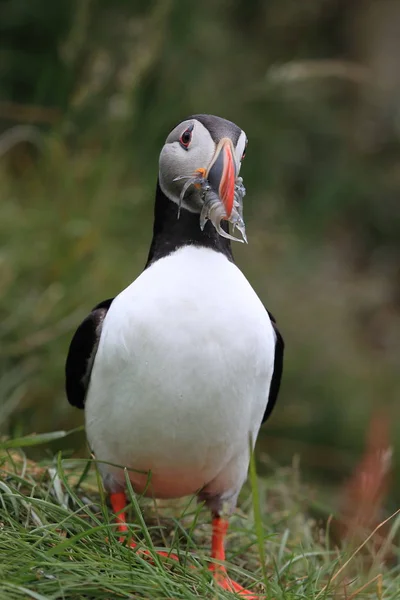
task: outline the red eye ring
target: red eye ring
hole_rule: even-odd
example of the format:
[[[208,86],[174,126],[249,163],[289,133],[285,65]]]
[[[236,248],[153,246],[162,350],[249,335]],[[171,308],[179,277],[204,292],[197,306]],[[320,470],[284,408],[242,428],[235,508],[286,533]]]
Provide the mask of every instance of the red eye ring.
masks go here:
[[[185,149],[187,150],[191,142],[192,138],[193,125],[192,125],[186,129],[182,134],[179,140],[180,145]]]

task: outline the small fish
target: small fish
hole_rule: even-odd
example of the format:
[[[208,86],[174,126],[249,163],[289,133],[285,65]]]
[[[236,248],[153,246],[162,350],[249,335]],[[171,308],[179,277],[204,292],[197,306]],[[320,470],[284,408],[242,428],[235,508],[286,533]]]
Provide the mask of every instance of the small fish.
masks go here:
[[[192,176],[179,176],[173,180],[188,179],[181,190],[178,212],[178,219],[180,216],[181,204],[186,193],[191,185],[195,185],[201,188],[201,194],[203,201],[203,206],[200,215],[200,227],[202,231],[209,219],[217,231],[221,236],[234,241],[243,242],[247,243],[247,239],[245,231],[245,224],[243,218],[243,198],[246,192],[242,178],[238,177],[235,182],[234,205],[228,220],[225,208],[218,195],[210,186],[207,180],[202,173],[197,173]],[[228,234],[221,226],[221,220],[226,220],[232,224],[232,233],[236,229],[241,233],[241,238]]]

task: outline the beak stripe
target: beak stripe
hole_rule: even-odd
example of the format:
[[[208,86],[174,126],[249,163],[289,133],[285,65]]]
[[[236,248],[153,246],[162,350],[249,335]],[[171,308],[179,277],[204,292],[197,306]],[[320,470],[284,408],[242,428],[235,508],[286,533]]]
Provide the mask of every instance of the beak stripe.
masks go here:
[[[235,183],[235,167],[230,146],[231,145],[225,144],[223,148],[224,156],[224,167],[219,190],[220,196],[223,201],[228,218],[230,217],[233,207]]]

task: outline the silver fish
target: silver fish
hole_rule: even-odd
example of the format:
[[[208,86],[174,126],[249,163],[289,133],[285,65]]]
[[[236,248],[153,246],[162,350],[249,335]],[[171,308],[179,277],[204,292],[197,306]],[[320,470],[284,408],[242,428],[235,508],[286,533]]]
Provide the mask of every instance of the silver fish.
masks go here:
[[[206,178],[202,174],[198,173],[192,176],[179,176],[173,180],[176,181],[183,179],[187,179],[182,189],[179,200],[178,211],[178,218],[180,217],[181,205],[184,197],[189,187],[196,184],[201,187],[201,195],[203,202],[203,206],[200,215],[200,228],[203,230],[207,221],[210,220],[216,230],[222,237],[235,241],[248,243],[245,230],[245,224],[243,218],[243,198],[246,192],[242,178],[238,177],[235,183],[234,202],[231,214],[228,220],[225,208],[218,195],[210,186]],[[221,225],[221,220],[226,220],[232,224],[232,233],[236,229],[240,232],[241,238],[232,236],[224,230]]]

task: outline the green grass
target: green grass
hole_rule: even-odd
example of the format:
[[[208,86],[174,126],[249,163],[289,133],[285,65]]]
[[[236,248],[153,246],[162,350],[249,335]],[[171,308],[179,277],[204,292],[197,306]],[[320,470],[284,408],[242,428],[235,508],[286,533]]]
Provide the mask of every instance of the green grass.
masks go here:
[[[209,561],[210,527],[208,514],[191,499],[174,502],[154,502],[134,497],[131,493],[128,512],[129,534],[153,552],[158,549],[171,549],[180,556],[180,564],[155,555],[152,563],[119,541],[111,511],[101,490],[94,461],[87,459],[63,459],[60,455],[41,464],[28,460],[22,450],[10,442],[3,442],[0,457],[0,596],[2,600],[32,598],[38,600],[60,599],[137,598],[233,598],[232,594],[216,589],[207,568]],[[339,549],[332,544],[328,522],[315,517],[315,499],[312,492],[299,482],[299,470],[295,467],[273,470],[268,477],[259,479],[251,468],[251,483],[244,489],[238,510],[232,518],[227,547],[227,567],[231,576],[263,596],[279,600],[345,598],[393,600],[399,598],[400,575],[398,566],[388,566],[366,541],[362,549],[354,548]],[[392,545],[400,520],[393,517],[387,539]],[[31,437],[17,441],[21,445],[31,445],[49,438]],[[251,487],[258,489],[252,500]],[[397,548],[392,548],[396,560],[398,556]],[[50,437],[64,436],[61,432]],[[259,556],[265,556],[264,565]]]

